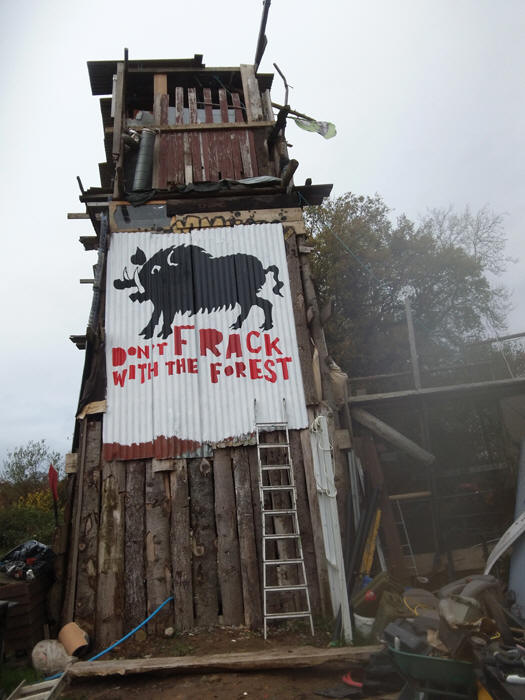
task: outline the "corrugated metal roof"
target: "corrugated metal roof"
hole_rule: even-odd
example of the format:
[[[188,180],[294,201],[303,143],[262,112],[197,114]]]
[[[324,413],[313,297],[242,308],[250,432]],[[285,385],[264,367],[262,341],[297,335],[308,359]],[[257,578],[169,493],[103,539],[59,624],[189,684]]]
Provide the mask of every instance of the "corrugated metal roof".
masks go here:
[[[186,234],[142,232],[112,234],[107,267],[106,353],[108,383],[107,408],[104,423],[104,449],[106,458],[173,457],[199,449],[205,443],[213,444],[250,435],[254,429],[256,400],[258,421],[282,420],[283,397],[290,428],[306,428],[307,420],[283,237],[282,224],[261,224],[199,230]]]

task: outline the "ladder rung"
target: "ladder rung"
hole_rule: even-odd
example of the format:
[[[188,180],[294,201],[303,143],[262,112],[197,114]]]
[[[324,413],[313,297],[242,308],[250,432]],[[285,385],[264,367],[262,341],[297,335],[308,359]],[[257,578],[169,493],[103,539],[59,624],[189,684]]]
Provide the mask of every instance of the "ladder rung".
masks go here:
[[[311,617],[311,611],[303,611],[305,612],[287,613],[267,613],[265,617],[268,619],[281,619],[292,618],[307,617]]]
[[[264,491],[277,491],[282,490],[289,491],[295,489],[295,485],[276,485],[274,486],[263,486],[260,488]]]
[[[264,565],[277,565],[302,564],[305,562],[301,557],[297,559],[290,559],[264,560]]]
[[[264,534],[264,538],[270,540],[285,539],[300,538],[300,533],[288,533],[286,534]]]
[[[258,422],[255,424],[256,428],[262,427],[266,427],[270,426],[275,427],[285,427],[289,424],[285,421],[275,421],[273,422]]]
[[[274,516],[275,515],[291,515],[296,514],[296,510],[294,509],[274,509],[270,510],[263,510],[262,513],[264,515]]]
[[[284,586],[267,586],[263,589],[267,592],[290,591],[299,591],[301,590],[306,592],[308,588],[307,584],[296,584],[298,585]]]
[[[289,447],[289,443],[265,443],[261,444],[258,444],[258,448],[263,449],[283,448],[287,448]]]
[[[283,465],[261,465],[262,472],[263,471],[279,470],[283,470],[285,469],[289,471],[290,471],[291,465],[287,464]]]

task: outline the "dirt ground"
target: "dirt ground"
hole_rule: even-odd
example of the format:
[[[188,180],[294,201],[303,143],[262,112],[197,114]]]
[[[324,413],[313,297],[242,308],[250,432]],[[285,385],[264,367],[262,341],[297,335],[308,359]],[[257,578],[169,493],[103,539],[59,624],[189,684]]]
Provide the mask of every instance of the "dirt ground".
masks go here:
[[[188,699],[209,700],[308,700],[319,697],[315,691],[342,686],[341,676],[350,669],[347,663],[331,662],[314,668],[271,671],[198,674],[156,674],[73,681],[60,697],[64,700],[151,700],[184,700]],[[287,649],[308,645],[326,648],[329,643],[329,633],[318,632],[314,638],[306,631],[278,631],[271,633],[266,641],[259,635],[242,628],[215,628],[192,633],[178,635],[170,639],[145,639],[141,641],[132,638],[103,658],[107,659],[218,654],[231,652],[264,651],[282,649],[284,655]],[[354,676],[359,677],[359,668],[355,666]],[[376,698],[397,697],[377,694]]]

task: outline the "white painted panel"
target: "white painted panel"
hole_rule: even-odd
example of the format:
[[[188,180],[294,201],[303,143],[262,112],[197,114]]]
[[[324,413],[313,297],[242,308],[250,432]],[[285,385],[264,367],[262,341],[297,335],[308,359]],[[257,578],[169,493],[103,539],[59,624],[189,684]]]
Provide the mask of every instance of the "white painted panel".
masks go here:
[[[105,458],[172,456],[194,450],[200,445],[246,436],[254,431],[254,404],[256,400],[258,421],[282,420],[284,398],[289,428],[306,428],[307,421],[282,228],[282,224],[259,224],[199,230],[186,234],[142,232],[112,234],[108,256],[106,310],[107,411],[104,423]],[[242,301],[248,314],[239,322]],[[135,277],[144,294],[131,280]]]

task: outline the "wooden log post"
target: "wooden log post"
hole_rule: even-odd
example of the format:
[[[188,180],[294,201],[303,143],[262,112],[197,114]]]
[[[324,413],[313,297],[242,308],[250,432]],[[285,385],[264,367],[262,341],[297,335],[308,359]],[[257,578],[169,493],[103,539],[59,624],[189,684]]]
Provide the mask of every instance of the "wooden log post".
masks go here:
[[[144,560],[145,536],[145,462],[128,462],[126,466],[126,500],[125,523],[125,629],[131,629],[138,625],[147,615],[145,580],[145,564]]]
[[[239,545],[236,523],[235,494],[233,480],[231,453],[229,449],[219,449],[214,452],[213,466],[215,493],[215,512],[217,535],[217,564],[219,585],[222,609],[223,625],[240,625],[244,620],[242,597],[241,575]]]
[[[166,493],[164,477],[163,472],[153,472],[151,461],[147,461],[146,466],[145,501],[146,519],[146,534],[145,538],[146,556],[146,593],[147,611],[149,615],[172,594],[171,558],[169,538],[170,526],[170,495]],[[168,603],[147,625],[148,634],[162,634],[165,628],[173,624],[173,603]]]
[[[297,237],[292,227],[285,227],[285,245],[290,283],[290,287],[297,339],[300,363],[306,404],[311,405],[317,403],[317,394],[314,381],[312,361],[312,345],[306,319],[306,309],[297,246]]]
[[[257,555],[255,541],[254,518],[247,449],[243,447],[233,448],[233,464],[237,514],[237,524],[239,540],[241,563],[241,573],[245,624],[252,629],[261,628],[262,622],[261,590],[259,583]]]
[[[101,432],[102,424],[100,420],[87,419],[84,429],[87,430],[83,496],[81,506],[80,527],[78,550],[78,576],[75,609],[75,621],[91,636],[95,635],[93,612],[96,608],[97,577],[98,569],[97,557],[98,553],[101,467],[100,463],[101,451]]]
[[[171,558],[172,566],[175,624],[175,629],[179,632],[186,631],[192,628],[194,620],[193,604],[192,559],[190,525],[190,512],[188,482],[187,459],[176,459],[173,471],[170,474],[171,502]]]
[[[218,589],[216,535],[214,514],[213,473],[210,462],[205,459],[194,459],[189,461],[190,513],[192,536],[192,560],[195,621],[197,625],[209,626],[218,624]]]
[[[97,597],[96,616],[96,638],[98,646],[105,647],[122,636],[123,630],[124,602],[124,512],[125,466],[123,462],[104,462],[102,470],[101,511],[99,532]]]
[[[326,615],[332,612],[326,555],[323,536],[323,528],[320,513],[311,447],[309,429],[302,429],[300,433],[301,450],[303,459],[305,482],[307,492],[309,507],[309,512],[312,524],[312,532],[320,597],[321,601],[321,611]]]
[[[294,430],[289,432],[290,438],[290,446],[293,464],[297,495],[297,511],[304,559],[310,598],[311,607],[313,611],[321,611],[321,597],[318,580],[317,572],[314,537],[308,499],[304,462],[302,452],[301,439],[299,431]]]

